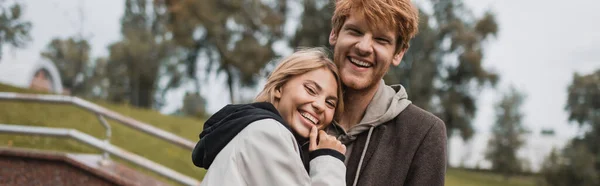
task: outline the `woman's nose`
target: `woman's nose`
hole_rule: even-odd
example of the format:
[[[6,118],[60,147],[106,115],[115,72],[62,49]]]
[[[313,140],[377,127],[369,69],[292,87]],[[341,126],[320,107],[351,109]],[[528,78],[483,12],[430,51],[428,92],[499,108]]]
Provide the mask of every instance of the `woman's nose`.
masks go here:
[[[321,103],[321,101],[316,100],[312,102],[312,106],[315,108],[315,111],[320,112],[322,112],[324,109],[324,103]]]

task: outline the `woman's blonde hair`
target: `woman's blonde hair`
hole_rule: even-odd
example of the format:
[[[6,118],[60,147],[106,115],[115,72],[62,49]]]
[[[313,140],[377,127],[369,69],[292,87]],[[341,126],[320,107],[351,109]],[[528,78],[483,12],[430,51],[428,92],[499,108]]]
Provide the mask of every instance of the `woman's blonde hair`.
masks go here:
[[[332,62],[324,48],[318,47],[316,48],[308,48],[300,49],[289,56],[281,60],[281,61],[269,76],[263,89],[256,98],[255,101],[260,102],[266,102],[275,103],[275,91],[285,85],[292,78],[317,69],[326,68],[332,73],[335,78],[338,85],[337,90],[337,97],[338,99],[334,116],[335,120],[343,110],[343,95],[341,83],[338,70],[335,64]]]

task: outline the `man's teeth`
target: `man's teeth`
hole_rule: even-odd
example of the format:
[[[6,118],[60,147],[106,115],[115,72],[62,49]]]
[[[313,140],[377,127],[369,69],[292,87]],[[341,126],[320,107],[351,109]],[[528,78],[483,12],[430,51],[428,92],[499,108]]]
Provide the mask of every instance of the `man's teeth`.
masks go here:
[[[301,113],[302,116],[310,121],[314,124],[318,124],[317,123],[318,120],[311,115],[307,113]]]
[[[364,67],[367,68],[365,67],[369,67],[373,66],[369,63],[362,61],[352,58],[350,58],[350,61],[354,64],[358,66]]]

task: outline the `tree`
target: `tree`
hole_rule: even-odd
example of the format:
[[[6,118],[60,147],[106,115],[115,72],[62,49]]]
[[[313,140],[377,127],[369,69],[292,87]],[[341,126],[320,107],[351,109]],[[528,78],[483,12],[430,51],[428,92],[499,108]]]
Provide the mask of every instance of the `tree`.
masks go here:
[[[184,97],[182,110],[185,115],[194,117],[203,118],[207,115],[205,110],[206,104],[206,100],[198,93],[186,93],[185,97]]]
[[[475,115],[477,109],[476,104],[476,96],[480,89],[488,85],[494,86],[498,79],[498,75],[483,68],[483,50],[486,39],[496,34],[498,28],[493,14],[489,13],[478,19],[469,17],[469,9],[463,5],[461,1],[432,0],[434,13],[430,16],[421,14],[420,33],[411,43],[411,48],[406,54],[400,66],[392,68],[386,79],[389,83],[401,83],[406,86],[413,103],[434,113],[445,122],[449,138],[453,131],[459,131],[464,140],[468,140],[473,134],[473,127],[471,122]]]
[[[556,186],[571,185],[600,185],[600,145],[598,142],[600,139],[600,69],[590,74],[584,75],[574,74],[573,79],[568,88],[568,97],[565,109],[569,114],[569,121],[577,123],[580,128],[584,131],[583,135],[574,138],[561,152],[553,152],[547,157],[541,171],[544,185]]]
[[[177,51],[173,46],[166,28],[166,8],[164,4],[158,3],[148,4],[147,0],[125,0],[125,12],[121,20],[121,31],[123,39],[109,46],[110,55],[106,67],[115,70],[110,72],[109,80],[108,97],[111,101],[118,102],[129,101],[132,105],[140,107],[149,108],[154,107],[155,95],[159,70],[166,61],[178,59],[172,59],[172,54]]]
[[[573,81],[568,88],[568,95],[567,104],[565,108],[569,113],[569,121],[576,122],[580,128],[589,128],[584,135],[581,142],[587,147],[590,152],[597,155],[598,159],[600,159],[600,140],[600,69],[595,72],[587,75],[580,75],[575,73],[573,77]],[[598,170],[600,170],[600,164],[597,164]]]
[[[272,48],[274,42],[283,38],[283,24],[285,20],[286,0],[267,1],[253,0],[224,1],[220,0],[163,0],[169,9],[169,27],[177,44],[187,49],[185,61],[188,66],[188,76],[196,81],[196,89],[199,90],[199,84],[197,70],[199,56],[204,54],[206,61],[207,73],[213,72],[212,64],[218,63],[216,73],[224,73],[227,78],[227,85],[229,89],[231,102],[236,103],[234,87],[238,86],[254,86],[258,78],[257,74],[275,55]]]
[[[31,29],[32,25],[30,22],[22,19],[22,12],[21,5],[17,3],[11,5],[7,5],[6,1],[0,1],[0,60],[2,57],[3,45],[7,44],[14,47],[23,47],[26,43],[30,41],[29,33]]]
[[[105,57],[100,57],[95,60],[93,65],[89,67],[91,73],[87,77],[85,83],[85,91],[82,96],[84,97],[105,99],[108,97],[109,81],[109,76],[115,74],[112,72],[117,72],[119,69],[110,69],[107,67],[108,63],[108,59]]]
[[[526,132],[522,124],[522,119],[523,115],[521,109],[520,109],[525,98],[523,94],[519,92],[513,87],[503,96],[502,100],[497,103],[496,108],[496,121],[491,131],[492,135],[488,143],[488,147],[485,156],[492,164],[492,170],[501,173],[507,180],[511,176],[522,171],[521,161],[517,156],[517,151],[523,146],[525,141],[523,137]]]
[[[163,107],[167,102],[166,97],[167,91],[180,87],[186,83],[187,78],[186,74],[187,68],[186,70],[186,65],[181,62],[184,60],[171,60],[164,64],[159,73],[159,82],[166,82],[159,85],[156,90],[158,93],[157,97],[155,101],[155,105],[159,108]]]
[[[84,73],[88,69],[89,61],[90,46],[86,40],[72,38],[64,39],[54,38],[47,46],[45,51],[41,52],[41,56],[48,59],[54,63],[58,70],[61,77],[63,86],[70,89],[71,95],[78,95],[84,91],[84,87],[86,84],[87,74]]]
[[[468,140],[473,134],[473,127],[471,123],[477,110],[476,103],[476,96],[483,87],[495,85],[498,79],[497,74],[483,68],[483,54],[484,44],[490,36],[495,36],[498,30],[498,26],[492,13],[486,13],[482,18],[475,18],[470,14],[470,10],[461,1],[439,0],[430,0],[434,12],[429,13],[420,8],[420,14],[419,33],[411,40],[409,49],[405,54],[401,63],[398,67],[391,67],[388,73],[384,78],[387,84],[402,84],[407,90],[409,97],[413,103],[439,116],[446,124],[449,138],[453,134],[452,131],[459,131],[464,140]],[[292,41],[293,46],[319,46],[328,45],[328,37],[331,27],[331,20],[333,4],[329,1],[323,0],[305,0],[303,5],[305,10],[302,15],[301,24]]]
[[[331,23],[331,19],[333,15],[334,8],[333,1],[325,0],[304,0],[303,3],[303,8],[304,10],[301,17],[301,21],[297,29],[294,37],[291,42],[291,46],[300,47],[306,46],[310,47],[315,46],[329,46],[328,40],[330,31],[332,27]]]
[[[600,185],[600,173],[597,167],[594,165],[598,163],[598,158],[588,150],[588,148],[580,144],[572,143],[560,152],[554,148],[546,158],[543,163],[540,171],[541,179],[538,185],[545,186],[555,186],[590,185]]]

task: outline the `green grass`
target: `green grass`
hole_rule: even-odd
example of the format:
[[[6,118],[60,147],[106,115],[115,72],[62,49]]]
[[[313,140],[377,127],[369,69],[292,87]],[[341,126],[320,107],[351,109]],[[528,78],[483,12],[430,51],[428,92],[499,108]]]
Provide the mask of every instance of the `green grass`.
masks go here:
[[[0,123],[50,127],[73,128],[104,140],[104,129],[97,119],[95,115],[74,106],[50,104],[13,102],[0,101]],[[156,162],[164,165],[189,176],[200,180],[205,173],[203,169],[197,168],[192,164],[190,151],[171,144],[138,131],[129,128],[117,122],[109,121],[113,129],[111,143]],[[195,142],[198,134],[202,128],[203,121],[197,119],[162,115],[156,111],[134,108],[128,105],[122,105],[110,104],[103,101],[92,101],[104,107],[176,134]],[[92,153],[101,153],[98,150],[74,140],[49,137],[25,136],[0,134],[0,146],[10,146],[71,152]],[[491,173],[475,172],[457,169],[449,169],[446,178],[446,186],[531,186],[535,185],[534,177],[515,177],[506,181],[499,175]],[[0,84],[0,92],[37,93],[33,91]],[[141,171],[154,176],[168,183],[176,184],[146,170],[123,161],[117,160]]]
[[[447,186],[532,186],[536,185],[535,177],[531,176],[514,176],[507,180],[504,179],[501,175],[488,172],[478,172],[466,170],[458,169],[449,169],[447,172],[445,184]]]
[[[100,139],[104,139],[105,131],[95,115],[77,107],[70,105],[25,102],[0,101],[0,124],[14,124],[36,126],[67,128],[72,128],[91,135]],[[117,122],[109,120],[112,130],[111,143],[115,145],[199,180],[203,177],[205,171],[194,166],[191,162],[191,151],[169,143],[165,141],[127,127]],[[202,130],[203,121],[191,118],[170,116],[163,115],[156,111],[136,108],[128,105],[122,105],[110,104],[103,101],[92,101],[95,103],[106,108],[176,134],[194,142],[198,140],[197,134]],[[92,153],[100,153],[94,148],[73,140],[50,137],[28,136],[0,134],[0,146],[10,146],[71,152]],[[0,84],[0,92],[36,93],[34,91],[22,89]],[[133,166],[140,171],[150,173],[145,169]],[[158,177],[164,181],[168,180]]]

